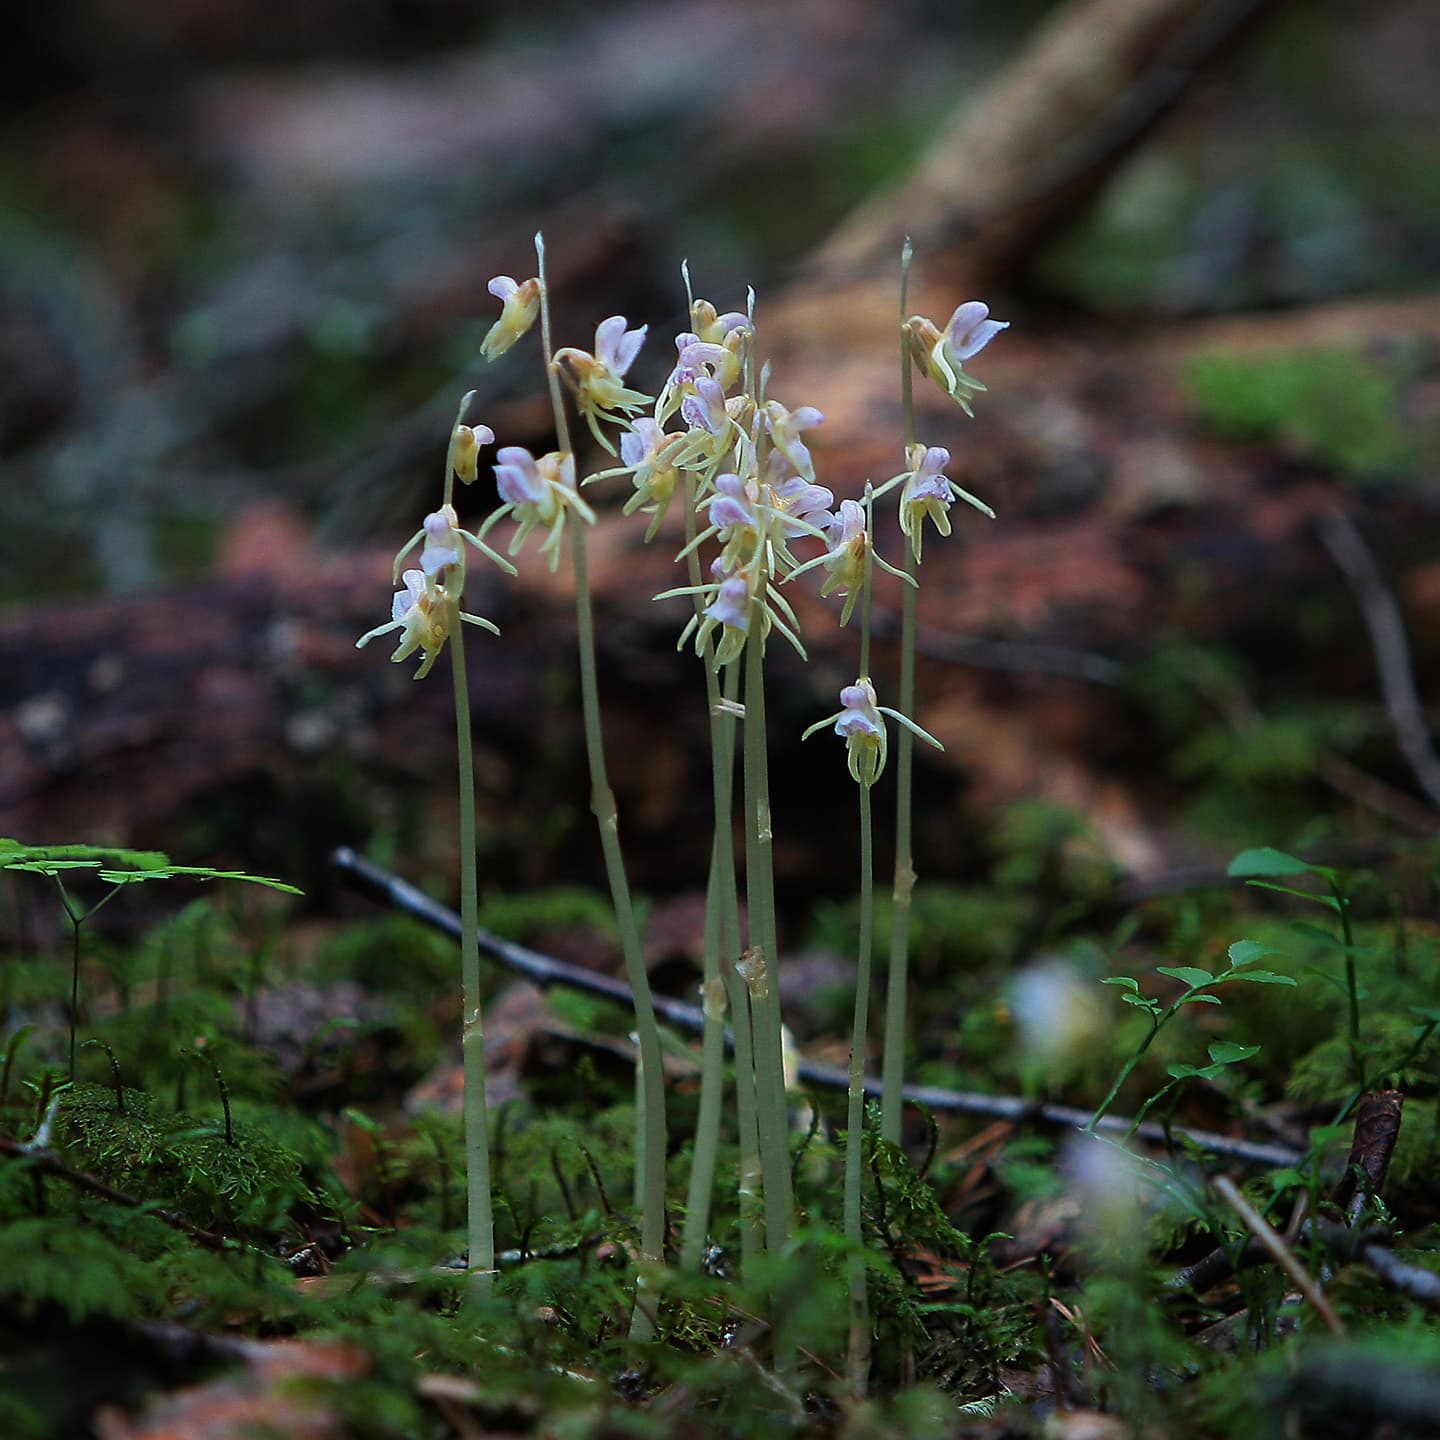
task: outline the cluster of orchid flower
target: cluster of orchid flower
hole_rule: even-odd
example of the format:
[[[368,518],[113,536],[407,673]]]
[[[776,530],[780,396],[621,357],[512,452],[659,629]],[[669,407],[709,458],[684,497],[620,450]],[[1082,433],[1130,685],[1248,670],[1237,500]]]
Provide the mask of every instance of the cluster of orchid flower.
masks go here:
[[[664,591],[658,598],[698,594],[703,602],[683,633],[703,656],[716,635],[711,662],[720,667],[738,658],[757,619],[762,638],[774,628],[803,656],[795,614],[777,586],[819,566],[828,572],[820,593],[843,596],[840,624],[848,624],[872,562],[912,585],[914,579],[873,553],[870,504],[900,486],[899,519],[919,561],[925,520],[943,536],[951,534],[949,508],[959,498],[993,519],[994,511],[945,475],[951,453],[942,446],[907,446],[907,468],[858,500],[835,502],[832,491],[818,483],[804,433],[825,420],[814,406],[787,407],[763,395],[769,367],[754,390],[752,317],[692,300],[691,330],[676,337],[677,360],[656,398],[626,386],[625,379],[644,342],[647,328],[630,329],[621,315],[598,324],[593,352],[567,346],[552,357],[596,441],[613,456],[617,450],[601,423],[620,426],[618,465],[592,473],[584,483],[625,475],[634,485],[623,511],[651,516],[645,539],[655,537],[686,474],[693,480],[696,507],[708,509],[708,526],[689,541],[677,560],[713,538],[721,543],[707,583]],[[512,574],[513,566],[484,542],[491,527],[508,514],[518,525],[508,552],[514,556],[536,529],[545,535],[539,551],[557,568],[565,524],[571,516],[592,525],[596,517],[577,487],[574,455],[559,450],[537,457],[520,446],[500,448],[493,470],[502,502],[476,534],[462,529],[448,498],[397,557],[395,571],[406,587],[394,598],[392,619],[360,640],[398,629],[403,636],[392,660],[423,652],[416,679],[428,673],[457,620],[495,627],[459,609],[466,546],[474,547]],[[970,414],[970,396],[985,388],[962,367],[1008,324],[990,319],[987,305],[973,300],[958,307],[944,331],[919,315],[909,321],[915,364]],[[541,282],[500,276],[488,286],[504,306],[480,348],[489,360],[503,354],[532,327],[540,311]],[[876,759],[856,759],[852,743],[852,771],[872,784],[884,762],[883,723],[868,677],[844,690],[835,732],[879,742]],[[476,480],[479,448],[494,442],[493,431],[456,421],[446,470],[467,483]],[[823,543],[823,551],[805,563],[796,562],[789,545],[807,535]],[[400,572],[401,560],[423,538],[420,569]],[[685,428],[666,430],[677,415]]]
[[[1004,328],[978,300],[959,306],[943,330],[920,315],[902,319],[907,435],[904,470],[840,505],[819,480],[805,436],[825,419],[813,405],[790,408],[768,395],[769,367],[756,367],[753,292],[746,312],[721,313],[706,300],[690,298],[690,330],[677,337],[675,362],[654,398],[625,383],[647,333],[615,315],[597,325],[593,350],[552,349],[542,241],[536,237],[540,274],[522,282],[502,275],[489,283],[503,310],[480,347],[486,359],[498,359],[539,321],[558,448],[539,457],[518,445],[499,448],[493,466],[500,504],[476,531],[462,529],[453,502],[454,482],[473,483],[492,430],[464,422],[473,391],[462,400],[449,440],[443,501],[396,556],[392,619],[359,639],[400,631],[392,661],[422,653],[416,679],[425,677],[452,636],[461,775],[462,916],[465,940],[466,1135],[473,1273],[483,1278],[493,1265],[480,1014],[476,992],[473,788],[461,623],[496,627],[461,608],[468,551],[475,550],[513,575],[515,567],[485,540],[499,520],[512,519],[511,557],[538,531],[540,552],[555,571],[567,536],[576,572],[577,625],[592,791],[636,1007],[645,1094],[637,1122],[637,1175],[643,1174],[641,1257],[661,1263],[665,1237],[665,1132],[661,1050],[620,853],[614,801],[604,771],[583,536],[596,517],[580,486],[623,475],[633,488],[622,510],[649,516],[646,541],[654,538],[680,496],[691,582],[655,598],[689,596],[694,609],[678,641],[708,660],[712,715],[750,715],[745,731],[746,880],[753,946],[729,970],[749,988],[730,995],[731,1011],[755,1011],[753,1072],[745,1080],[752,1128],[758,1121],[767,1246],[783,1240],[789,1217],[779,1013],[764,975],[773,971],[775,944],[760,656],[772,629],[804,656],[796,615],[780,588],[813,568],[826,570],[821,595],[841,594],[843,626],[862,599],[860,676],[840,692],[841,710],[808,728],[806,737],[829,725],[846,740],[850,773],[861,789],[863,917],[870,914],[869,793],[887,764],[886,715],[931,744],[938,743],[899,711],[881,705],[868,674],[870,577],[877,564],[907,585],[902,631],[904,654],[913,655],[914,593],[925,522],[950,535],[950,507],[960,498],[993,518],[993,511],[946,476],[950,451],[914,442],[910,362],[966,410],[983,386],[962,368]],[[907,568],[889,565],[873,552],[873,502],[897,488]],[[848,1133],[859,1135],[870,943],[862,937]],[[578,482],[561,384],[596,442],[618,462]],[[860,1253],[859,1149],[847,1142],[846,1234]],[[897,1104],[902,1005],[887,1017],[886,1105]],[[909,908],[908,819],[897,826],[897,934]],[[718,1044],[726,982],[707,969],[707,1054]],[[852,1274],[854,1374],[863,1387],[864,1276]],[[715,675],[747,655],[746,705],[719,698]],[[708,1210],[707,1178],[692,1193],[685,1251],[695,1257]],[[729,786],[716,750],[717,833],[722,833]],[[696,1129],[696,1176],[703,1148],[712,1174],[717,1110],[712,1110],[708,1139]],[[637,1294],[632,1339],[653,1333],[653,1314]],[[747,1015],[734,1014],[737,1052],[750,1045]],[[741,1140],[742,1175],[754,1162],[754,1128]],[[790,548],[808,539],[821,545],[813,559],[798,560]],[[730,869],[729,945],[739,944]],[[903,998],[903,944],[891,971]],[[902,706],[914,681],[909,661],[902,669]],[[715,552],[705,580],[698,556],[711,543]],[[907,792],[908,748],[901,748],[901,795]],[[705,1083],[719,1080],[714,1048]],[[419,568],[401,568],[418,543]]]

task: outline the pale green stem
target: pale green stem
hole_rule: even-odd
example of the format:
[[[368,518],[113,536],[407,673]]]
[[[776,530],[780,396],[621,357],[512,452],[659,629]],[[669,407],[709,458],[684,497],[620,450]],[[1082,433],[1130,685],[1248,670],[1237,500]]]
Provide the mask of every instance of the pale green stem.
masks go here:
[[[743,747],[746,845],[746,892],[750,931],[750,962],[756,967],[751,984],[759,1139],[764,1190],[766,1242],[773,1261],[784,1253],[791,1230],[792,1202],[778,976],[778,944],[773,882],[773,837],[769,802],[762,639],[763,617],[761,603],[754,600],[746,654],[744,741]],[[791,1348],[784,1336],[784,1316],[773,1313],[776,1368],[783,1372],[791,1368]]]
[[[644,1171],[641,1248],[643,1260],[657,1265],[664,1262],[666,1119],[661,1047],[657,1023],[621,850],[615,801],[608,782],[600,726],[597,679],[584,524],[570,524],[572,560],[574,570],[582,700],[592,786],[591,807],[597,820],[628,979],[634,999],[636,1029],[645,1083],[643,1138],[640,1148]],[[641,1342],[654,1337],[654,1317],[637,1298],[630,1338]]]
[[[459,779],[459,823],[462,974],[462,1103],[466,1165],[467,1217],[469,1243],[468,1278],[471,1296],[487,1295],[494,1272],[494,1231],[491,1188],[485,1057],[480,991],[475,797],[470,710],[462,625],[457,625],[450,639],[456,717]]]
[[[723,812],[726,816],[721,853],[722,951],[727,961],[723,971],[730,1011],[734,1050],[739,1162],[738,1193],[742,1263],[751,1273],[763,1247],[762,1169],[760,1159],[758,1105],[750,992],[735,963],[741,952],[738,894],[729,824],[731,783],[734,763],[735,722],[732,716],[712,710],[712,750],[720,755],[715,767],[717,790],[724,784]],[[724,689],[727,701],[736,700],[740,676],[739,663],[726,667]]]
[[[702,1000],[704,1016],[701,1056],[701,1086],[681,1252],[681,1268],[694,1273],[700,1269],[708,1235],[724,1088],[724,1022],[725,988],[721,977],[719,848],[729,840],[717,830],[712,841],[712,853],[707,884],[704,931]]]
[[[666,1111],[660,1038],[619,840],[617,811],[606,768],[601,727],[591,599],[589,592],[585,526],[575,515],[569,521],[575,590],[581,692],[591,784],[591,809],[596,816],[628,980],[634,1000],[636,1030],[644,1079],[644,1116],[637,1157],[642,1165],[641,1256],[649,1264],[663,1264],[665,1224]],[[541,323],[543,354],[561,452],[573,453],[554,363],[548,290],[545,280],[543,241],[537,234],[536,244],[541,293]],[[655,1316],[643,1298],[644,1280],[641,1276],[629,1337],[642,1343],[654,1338]]]
[[[849,1252],[850,1327],[847,1372],[852,1394],[861,1399],[867,1391],[872,1344],[869,1317],[861,1201],[863,1166],[864,1084],[869,1002],[873,967],[873,853],[870,785],[860,784],[861,892],[858,967],[849,1075],[844,1184],[844,1230]]]
[[[906,1041],[909,936],[911,903],[916,877],[913,864],[912,835],[913,734],[901,725],[896,748],[896,788],[895,859],[891,937],[888,967],[882,1071],[881,1137],[895,1144],[900,1142]],[[902,583],[901,657],[898,708],[902,715],[914,717],[915,683],[916,584]],[[906,446],[915,443],[915,423],[907,311],[911,249],[908,237],[903,250],[900,302],[900,331],[902,398]],[[905,550],[905,570],[912,583],[917,579],[918,566],[913,545],[907,536]]]
[[[738,998],[727,977],[739,955],[738,906],[731,834],[732,783],[734,760],[734,719],[721,709],[721,686],[708,654],[704,666],[711,738],[714,823],[710,871],[707,886],[703,956],[703,998],[705,1019],[701,1059],[701,1090],[682,1244],[682,1267],[693,1272],[700,1268],[708,1232],[724,1090],[724,1012],[728,998],[735,1028],[738,1111],[742,1128],[741,1193],[742,1233],[754,1234],[746,1216],[745,1148],[748,1136],[752,1159],[759,1149],[754,1136],[754,1075],[746,1076],[740,1061],[742,1030],[746,1065],[750,1063],[748,1007],[741,984]],[[695,539],[695,481],[687,473],[685,489],[685,531],[687,545]],[[692,587],[701,582],[700,556],[693,549],[687,558]],[[703,597],[695,595],[697,618],[703,607]],[[728,688],[733,691],[732,672],[727,672]]]

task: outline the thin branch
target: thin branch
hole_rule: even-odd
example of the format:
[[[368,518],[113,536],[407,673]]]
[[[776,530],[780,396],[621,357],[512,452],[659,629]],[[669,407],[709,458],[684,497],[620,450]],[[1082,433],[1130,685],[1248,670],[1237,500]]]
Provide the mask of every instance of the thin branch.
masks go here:
[[[1440,811],[1440,763],[1431,742],[1415,683],[1403,619],[1397,601],[1385,583],[1369,549],[1352,520],[1337,508],[1318,515],[1315,524],[1320,540],[1355,597],[1369,635],[1376,660],[1383,701],[1400,748],[1416,780],[1433,807]]]
[[[1342,1341],[1347,1335],[1346,1328],[1318,1286],[1283,1239],[1245,1199],[1234,1182],[1224,1175],[1214,1181],[1217,1190],[1310,1303],[1334,1336]]]
[[[150,1205],[145,1201],[113,1188],[95,1176],[68,1166],[54,1152],[47,1149],[36,1149],[0,1133],[0,1154],[26,1162],[42,1173],[61,1179],[73,1186],[106,1201],[130,1209],[142,1210],[207,1247],[216,1250],[227,1250],[247,1248],[192,1223],[170,1210]]]
[[[1003,1096],[914,1084],[903,1087],[904,1099],[932,1110],[1077,1129],[1088,1124],[1090,1113],[1072,1107]],[[559,985],[604,997],[628,1008],[632,1003],[629,987],[622,980],[566,963],[505,940],[482,929],[476,933],[479,950],[542,988]],[[355,888],[457,940],[461,932],[460,917],[401,878],[367,860],[348,847],[340,847],[331,856],[332,863]],[[1303,1154],[1291,1146],[1250,1141],[1205,1130],[1172,1128],[1172,1134],[1222,1158],[1267,1166],[1282,1167],[1297,1165]],[[703,1034],[704,1016],[701,1008],[659,993],[652,996],[656,1013],[675,1028],[694,1034]],[[799,1079],[818,1088],[843,1091],[849,1086],[847,1069],[801,1059],[798,1068]],[[1134,1133],[1149,1144],[1168,1144],[1163,1126],[1145,1121]],[[1103,1133],[1127,1133],[1131,1118],[1111,1115],[1101,1120],[1096,1128]],[[884,1087],[880,1076],[867,1075],[863,1081],[866,1095],[880,1096]],[[728,1029],[724,1038],[728,1051],[734,1042]]]

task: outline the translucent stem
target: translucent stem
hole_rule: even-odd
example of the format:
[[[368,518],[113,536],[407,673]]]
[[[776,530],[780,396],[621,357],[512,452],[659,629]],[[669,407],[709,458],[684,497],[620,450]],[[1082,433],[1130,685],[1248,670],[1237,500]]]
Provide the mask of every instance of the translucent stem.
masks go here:
[[[753,1163],[749,1178],[753,1181],[758,1160],[758,1141],[755,1134],[754,1085],[750,1045],[748,999],[733,969],[739,954],[738,911],[731,825],[734,757],[734,717],[722,708],[720,680],[708,655],[704,667],[711,742],[714,822],[710,871],[707,886],[703,958],[704,1027],[701,1062],[701,1099],[697,1121],[682,1248],[682,1267],[693,1272],[700,1268],[708,1232],[724,1090],[724,1021],[727,1004],[734,1018],[736,1052],[737,1106],[741,1127],[740,1201],[744,1259],[751,1258],[758,1233],[753,1223],[754,1193],[747,1198],[746,1147]],[[687,545],[695,539],[695,480],[686,475],[685,514]],[[700,555],[692,548],[687,559],[692,586],[700,586]],[[733,667],[727,671],[727,687],[733,700]],[[695,610],[702,611],[702,599],[697,593]]]
[[[750,633],[746,645],[744,743],[743,747],[746,849],[746,892],[750,931],[750,974],[746,976],[751,998],[760,1154],[764,1191],[766,1243],[773,1260],[781,1257],[789,1240],[793,1205],[788,1150],[781,1025],[778,990],[778,949],[773,877],[773,839],[769,801],[762,640],[763,619],[759,602],[753,602]],[[776,1369],[790,1369],[789,1344],[783,1340],[783,1316],[774,1313]]]
[[[660,1038],[619,839],[617,811],[606,768],[600,719],[592,605],[589,591],[585,525],[573,515],[569,525],[575,592],[581,693],[591,785],[591,807],[597,821],[628,981],[634,998],[635,1022],[643,1075],[644,1112],[636,1157],[642,1168],[641,1255],[646,1263],[659,1266],[664,1258],[665,1212],[666,1111]],[[541,332],[546,373],[561,452],[571,454],[570,435],[554,363],[548,287],[545,278],[543,240],[535,236],[541,293]],[[640,1278],[629,1338],[643,1343],[654,1337],[655,1315],[643,1295],[645,1280]]]
[[[701,1087],[681,1253],[681,1268],[694,1273],[700,1269],[708,1235],[724,1088],[724,1030],[726,993],[721,973],[719,850],[723,841],[718,828],[712,840],[712,853],[707,884],[703,950],[702,996],[704,1019],[701,1055]]]
[[[574,522],[570,527],[576,594],[577,629],[587,753],[591,776],[591,808],[597,820],[628,979],[634,997],[635,1021],[644,1078],[644,1110],[641,1155],[644,1201],[641,1218],[641,1254],[646,1262],[662,1264],[665,1220],[666,1109],[659,1033],[621,850],[614,796],[608,782],[600,725],[597,678],[584,525]],[[654,1317],[638,1297],[630,1333],[633,1340],[644,1341],[654,1337]]]
[[[470,1297],[487,1294],[494,1271],[494,1231],[491,1187],[485,1056],[480,993],[476,835],[473,753],[463,626],[456,625],[450,639],[457,731],[459,790],[460,893],[462,922],[462,1103],[466,1165],[467,1217],[469,1244],[468,1277]]]
[[[717,789],[723,774],[725,823],[721,856],[721,936],[725,959],[724,974],[733,1034],[739,1162],[738,1199],[741,1232],[742,1264],[752,1270],[763,1248],[762,1169],[760,1159],[758,1108],[750,992],[736,965],[741,952],[738,893],[729,825],[731,780],[734,763],[735,725],[733,715],[712,710],[712,749],[718,749]],[[726,667],[724,682],[725,699],[733,703],[737,696],[741,669],[737,663]]]
[[[849,1073],[844,1182],[844,1228],[849,1254],[850,1325],[847,1374],[853,1396],[863,1398],[868,1386],[871,1346],[861,1201],[863,1168],[864,1082],[868,1027],[869,1000],[873,966],[873,853],[870,785],[859,785],[860,806],[861,888],[858,967]]]
[[[900,1142],[906,1037],[910,909],[916,877],[913,865],[912,834],[913,734],[903,725],[897,738],[895,852],[891,940],[888,964],[883,1057],[881,1137],[895,1144]],[[898,707],[901,714],[914,717],[915,681],[916,583],[902,584],[901,650]],[[900,354],[905,446],[915,443],[915,422],[908,325],[908,283],[912,252],[908,237],[903,248],[900,300]],[[905,549],[905,571],[913,583],[917,579],[918,561],[908,536]]]

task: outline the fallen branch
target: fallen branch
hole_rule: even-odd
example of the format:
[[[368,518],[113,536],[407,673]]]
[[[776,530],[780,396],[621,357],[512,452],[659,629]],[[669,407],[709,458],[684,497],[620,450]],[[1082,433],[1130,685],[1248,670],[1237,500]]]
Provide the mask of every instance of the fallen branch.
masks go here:
[[[216,1250],[234,1250],[246,1248],[231,1240],[195,1225],[171,1210],[149,1204],[139,1198],[113,1188],[95,1176],[66,1165],[52,1150],[35,1148],[8,1136],[0,1135],[0,1154],[29,1164],[42,1173],[56,1177],[75,1187],[108,1202],[132,1209],[142,1210],[207,1247]]]
[[[970,1114],[1020,1123],[1039,1123],[1066,1129],[1081,1129],[1089,1123],[1090,1113],[1068,1106],[1033,1102],[1023,1098],[959,1091],[937,1086],[906,1085],[902,1093],[907,1101],[935,1111]],[[544,989],[556,984],[606,998],[629,1008],[633,1003],[630,989],[623,981],[566,963],[505,940],[482,929],[477,932],[480,951]],[[397,876],[364,859],[348,847],[340,847],[331,856],[332,863],[355,888],[457,940],[461,932],[460,916]],[[1291,1147],[1245,1140],[1208,1131],[1172,1127],[1172,1134],[1220,1157],[1280,1168],[1298,1163],[1302,1154]],[[701,1008],[659,993],[653,997],[657,1013],[674,1027],[696,1035],[703,1032],[704,1018]],[[849,1083],[848,1070],[801,1059],[798,1066],[799,1079],[823,1089],[845,1090]],[[1165,1146],[1170,1141],[1163,1126],[1146,1121],[1132,1132],[1148,1143]],[[1132,1122],[1127,1116],[1106,1116],[1097,1128],[1104,1132],[1130,1133]],[[869,1075],[864,1080],[865,1093],[878,1096],[883,1088],[880,1076]],[[726,1045],[731,1048],[732,1038],[727,1030]]]
[[[1400,748],[1416,780],[1433,807],[1440,811],[1440,761],[1433,748],[1416,688],[1403,619],[1398,603],[1385,583],[1369,549],[1352,520],[1337,508],[1318,515],[1315,523],[1318,537],[1356,598],[1375,656],[1383,701]]]
[[[1280,1234],[1274,1230],[1244,1197],[1234,1183],[1226,1175],[1215,1179],[1215,1187],[1274,1261],[1288,1276],[1337,1339],[1347,1339],[1346,1328],[1314,1279],[1308,1273]]]

